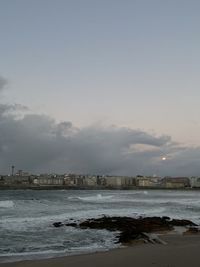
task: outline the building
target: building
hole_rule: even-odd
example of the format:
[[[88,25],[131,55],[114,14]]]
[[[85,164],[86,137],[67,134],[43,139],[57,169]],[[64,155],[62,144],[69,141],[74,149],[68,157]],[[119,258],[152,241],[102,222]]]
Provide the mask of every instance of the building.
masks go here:
[[[85,176],[81,175],[73,174],[65,174],[64,177],[64,185],[71,186],[83,186],[84,184],[84,182]]]
[[[185,177],[164,177],[162,181],[162,185],[166,188],[173,189],[174,187],[174,189],[190,187],[190,182],[189,178]]]
[[[136,178],[134,177],[125,177],[123,186],[126,187],[135,187],[136,185]]]
[[[97,176],[85,176],[84,179],[84,185],[87,186],[91,187],[92,185],[93,187],[97,186]]]
[[[200,188],[200,177],[192,177],[191,176],[190,181],[191,188]]]
[[[106,176],[105,178],[106,186],[109,187],[121,187],[123,185],[124,181],[124,177],[120,176]]]
[[[64,177],[54,176],[37,176],[39,177],[35,177],[33,181],[34,184],[37,185],[63,185],[64,183]]]
[[[3,185],[29,185],[33,183],[34,179],[34,177],[30,175],[28,176],[19,176],[15,175],[11,176],[5,175],[7,176],[2,176],[1,180],[4,181]]]

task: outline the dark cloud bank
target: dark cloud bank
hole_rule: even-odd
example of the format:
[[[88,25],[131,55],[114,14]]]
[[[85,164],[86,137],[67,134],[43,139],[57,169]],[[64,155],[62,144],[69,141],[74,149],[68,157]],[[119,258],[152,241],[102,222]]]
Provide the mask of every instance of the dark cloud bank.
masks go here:
[[[151,175],[155,174],[160,175],[200,175],[200,148],[184,147],[172,141],[170,136],[156,136],[140,130],[134,130],[129,128],[110,126],[111,127],[95,126],[80,128],[75,128],[71,122],[56,123],[52,118],[42,115],[31,114],[26,114],[22,117],[17,117],[15,113],[24,108],[19,105],[9,105],[0,103],[0,173],[8,173],[12,164],[18,168],[36,173],[41,172],[56,172],[60,173],[69,172],[101,174],[134,175],[140,174],[147,175]],[[0,92],[6,87],[6,80],[0,77]],[[161,160],[165,155],[168,160]]]

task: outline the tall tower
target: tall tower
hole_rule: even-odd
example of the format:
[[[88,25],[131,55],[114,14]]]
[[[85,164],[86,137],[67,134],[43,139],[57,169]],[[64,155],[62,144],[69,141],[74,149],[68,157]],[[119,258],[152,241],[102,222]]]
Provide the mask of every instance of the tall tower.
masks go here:
[[[12,170],[11,173],[13,177],[14,175],[14,170],[15,166],[13,165],[11,166]]]

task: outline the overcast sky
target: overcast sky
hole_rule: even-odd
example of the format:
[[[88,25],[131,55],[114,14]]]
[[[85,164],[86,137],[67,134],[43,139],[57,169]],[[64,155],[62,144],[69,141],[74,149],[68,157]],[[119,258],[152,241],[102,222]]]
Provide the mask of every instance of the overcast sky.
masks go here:
[[[8,172],[13,163],[17,168],[37,172],[47,171],[121,174],[196,175],[200,175],[200,110],[199,106],[200,94],[200,48],[200,2],[196,0],[86,0],[0,0],[0,172]]]

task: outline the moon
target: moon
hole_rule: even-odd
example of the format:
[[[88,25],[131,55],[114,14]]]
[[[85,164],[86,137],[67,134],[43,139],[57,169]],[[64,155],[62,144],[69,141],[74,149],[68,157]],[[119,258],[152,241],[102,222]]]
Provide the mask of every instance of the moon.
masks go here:
[[[164,162],[167,158],[166,157],[162,157],[162,159]]]

